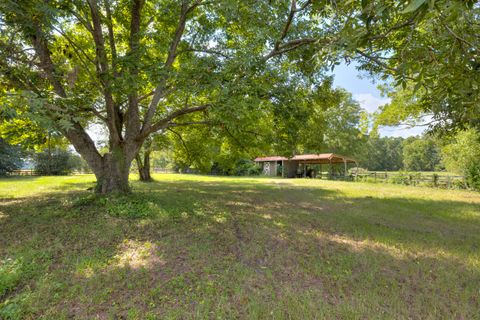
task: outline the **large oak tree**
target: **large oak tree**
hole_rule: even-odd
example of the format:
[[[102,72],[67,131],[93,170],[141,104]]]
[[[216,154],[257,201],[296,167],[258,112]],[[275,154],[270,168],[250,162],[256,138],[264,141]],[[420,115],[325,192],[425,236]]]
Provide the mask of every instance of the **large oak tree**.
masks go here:
[[[99,0],[79,1],[7,1],[0,5],[1,50],[0,70],[3,107],[10,104],[27,106],[33,118],[49,119],[54,127],[60,130],[87,162],[97,177],[97,192],[106,193],[114,191],[127,192],[130,165],[147,137],[158,131],[180,126],[237,121],[242,113],[253,112],[261,99],[267,99],[261,91],[251,86],[251,80],[257,78],[271,84],[279,71],[284,73],[302,72],[302,62],[314,53],[310,47],[322,37],[322,25],[309,17],[315,5],[310,1],[206,1],[198,0],[168,1],[164,0],[152,1],[137,0],[127,1]],[[85,129],[92,122],[100,123],[108,128],[109,151],[102,155]]]

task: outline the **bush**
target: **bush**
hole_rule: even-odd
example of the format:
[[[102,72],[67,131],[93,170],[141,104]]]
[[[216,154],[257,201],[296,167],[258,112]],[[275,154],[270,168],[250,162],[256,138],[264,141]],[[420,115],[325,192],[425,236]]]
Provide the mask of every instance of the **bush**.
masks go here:
[[[259,175],[261,172],[261,168],[254,163],[253,161],[246,159],[241,159],[236,162],[234,170],[235,175],[240,176],[248,176]]]
[[[391,175],[389,178],[389,182],[393,183],[394,184],[398,184],[409,185],[410,183],[410,178],[408,174],[404,172],[400,172],[397,174]]]
[[[473,162],[466,168],[465,175],[465,179],[468,187],[478,191],[480,191],[480,162]]]
[[[446,166],[449,171],[463,174],[465,178],[465,181],[468,187],[476,190],[480,190],[480,133],[472,129],[470,129],[457,133],[453,142],[445,146],[442,151],[443,159]]]
[[[20,169],[23,163],[22,156],[23,158],[23,153],[20,147],[10,145],[4,141],[5,140],[0,139],[0,175],[5,175],[15,170]]]
[[[42,152],[35,154],[34,160],[35,164],[34,164],[36,173],[42,175],[66,175],[71,173],[77,166],[77,162],[74,156],[70,152],[63,150],[59,149],[55,149],[50,151],[46,150]]]
[[[146,218],[150,217],[155,214],[158,210],[154,203],[150,202],[140,196],[129,196],[120,195],[116,196],[102,198],[99,198],[98,202],[102,205],[104,205],[107,213],[112,216],[116,217],[127,218],[132,218],[136,219],[141,218]]]

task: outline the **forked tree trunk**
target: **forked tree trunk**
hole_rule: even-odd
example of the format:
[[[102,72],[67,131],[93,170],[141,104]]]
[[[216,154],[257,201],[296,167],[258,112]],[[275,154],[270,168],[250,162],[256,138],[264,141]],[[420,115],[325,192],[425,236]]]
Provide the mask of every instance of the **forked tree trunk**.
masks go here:
[[[111,193],[127,193],[130,191],[129,180],[129,171],[131,163],[122,153],[109,153],[103,156],[101,169],[94,172],[97,179],[97,184],[95,189],[96,193],[104,194]]]
[[[140,181],[147,182],[149,182],[153,180],[151,176],[150,167],[150,151],[145,151],[143,155],[143,162],[140,154],[136,155],[136,159],[139,175]]]
[[[97,150],[93,141],[79,124],[75,124],[70,130],[66,131],[66,135],[69,140],[74,146],[77,152],[81,154],[88,164],[96,176],[97,184],[94,191],[101,194],[116,193],[126,193],[130,192],[129,181],[129,173],[132,162],[144,141],[131,141],[115,142],[110,144],[110,152],[106,154],[102,155]]]

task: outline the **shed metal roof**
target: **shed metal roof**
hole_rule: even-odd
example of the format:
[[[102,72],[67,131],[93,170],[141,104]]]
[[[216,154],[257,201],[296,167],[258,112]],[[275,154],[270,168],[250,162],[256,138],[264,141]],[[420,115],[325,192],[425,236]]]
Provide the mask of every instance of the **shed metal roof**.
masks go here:
[[[258,162],[262,162],[275,161],[288,160],[288,158],[280,156],[270,156],[268,157],[257,157],[254,161]]]
[[[340,163],[347,162],[351,163],[356,162],[355,160],[344,156],[332,153],[324,153],[320,154],[310,154],[296,155],[290,158],[280,156],[258,157],[253,161],[259,162],[278,161],[286,160],[290,160],[308,163],[325,163],[329,162],[334,163]]]

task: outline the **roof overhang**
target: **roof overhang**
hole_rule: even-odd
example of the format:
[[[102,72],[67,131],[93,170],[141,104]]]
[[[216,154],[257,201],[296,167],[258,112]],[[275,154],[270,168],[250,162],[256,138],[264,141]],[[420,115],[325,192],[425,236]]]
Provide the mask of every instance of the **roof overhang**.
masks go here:
[[[354,159],[340,155],[332,153],[325,153],[323,154],[312,154],[296,155],[290,158],[279,156],[259,157],[254,160],[257,162],[282,161],[295,161],[300,163],[313,164],[324,164],[347,163],[357,163]]]

